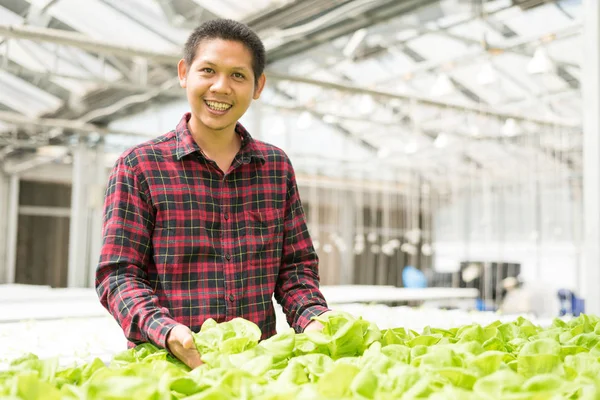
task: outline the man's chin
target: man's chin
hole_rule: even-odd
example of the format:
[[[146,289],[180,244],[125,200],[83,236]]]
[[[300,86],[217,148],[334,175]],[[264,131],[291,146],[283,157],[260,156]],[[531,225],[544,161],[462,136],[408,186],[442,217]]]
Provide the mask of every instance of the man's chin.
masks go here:
[[[213,121],[208,120],[210,121],[203,120],[205,121],[202,121],[204,126],[209,129],[216,132],[223,131],[232,126],[232,124],[235,125],[235,123],[231,123],[229,122],[227,123],[223,122],[217,123]]]

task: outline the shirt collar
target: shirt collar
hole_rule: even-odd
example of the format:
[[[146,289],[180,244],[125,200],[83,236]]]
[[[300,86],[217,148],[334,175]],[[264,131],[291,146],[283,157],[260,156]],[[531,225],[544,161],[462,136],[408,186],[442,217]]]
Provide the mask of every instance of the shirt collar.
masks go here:
[[[189,112],[184,114],[176,128],[176,135],[177,139],[176,154],[177,159],[179,160],[186,156],[195,152],[202,154],[200,147],[198,145],[193,138],[187,124],[192,116]],[[244,163],[248,163],[253,159],[258,160],[264,164],[266,160],[265,156],[257,146],[256,142],[245,128],[238,122],[235,129],[236,133],[241,136],[242,142],[241,148],[239,153],[242,157]]]

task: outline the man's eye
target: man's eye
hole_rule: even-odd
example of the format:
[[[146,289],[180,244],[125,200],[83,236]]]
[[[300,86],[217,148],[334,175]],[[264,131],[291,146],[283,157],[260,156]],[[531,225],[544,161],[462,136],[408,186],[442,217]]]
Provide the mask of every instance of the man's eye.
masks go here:
[[[240,73],[237,73],[237,72],[233,74],[234,77],[239,79],[243,79],[244,77],[244,75]]]
[[[201,72],[212,73],[215,71],[211,68],[203,68],[202,67]]]

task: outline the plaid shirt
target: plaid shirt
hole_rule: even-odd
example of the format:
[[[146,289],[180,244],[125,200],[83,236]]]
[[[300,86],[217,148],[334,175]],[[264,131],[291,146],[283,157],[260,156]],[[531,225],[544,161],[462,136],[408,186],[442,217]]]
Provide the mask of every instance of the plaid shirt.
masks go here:
[[[214,162],[205,157],[187,129],[188,112],[174,131],[133,148],[119,158],[109,178],[104,209],[102,250],[96,276],[96,288],[102,303],[118,322],[132,345],[149,341],[163,348],[170,329],[180,322],[197,332],[206,319],[213,318],[219,322],[242,316],[261,327],[264,339],[277,333],[272,296],[282,305],[289,324],[298,332],[302,331],[313,317],[327,311],[327,304],[319,290],[318,259],[308,232],[292,166],[284,152],[273,146],[253,139],[239,123],[235,129],[242,139],[242,145],[228,172],[223,174]]]

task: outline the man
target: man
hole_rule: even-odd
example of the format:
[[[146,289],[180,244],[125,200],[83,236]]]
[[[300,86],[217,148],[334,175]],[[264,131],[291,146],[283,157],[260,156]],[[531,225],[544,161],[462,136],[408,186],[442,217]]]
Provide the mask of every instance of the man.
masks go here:
[[[106,194],[103,227],[103,244],[96,276],[96,288],[102,303],[120,324],[131,346],[149,341],[168,350],[193,369],[201,363],[191,333],[198,330],[206,319],[213,318],[219,322],[241,317],[251,320],[262,329],[263,339],[276,334],[272,295],[281,304],[290,324],[297,332],[322,329],[322,324],[310,319],[327,311],[327,304],[319,290],[318,259],[309,236],[292,166],[283,150],[254,139],[238,122],[253,100],[258,99],[265,85],[265,49],[258,36],[243,24],[229,20],[213,20],[198,27],[187,40],[183,58],[178,65],[179,84],[185,89],[191,110],[171,132],[130,149],[119,158],[110,176]]]

